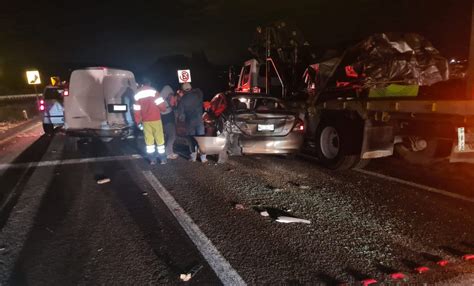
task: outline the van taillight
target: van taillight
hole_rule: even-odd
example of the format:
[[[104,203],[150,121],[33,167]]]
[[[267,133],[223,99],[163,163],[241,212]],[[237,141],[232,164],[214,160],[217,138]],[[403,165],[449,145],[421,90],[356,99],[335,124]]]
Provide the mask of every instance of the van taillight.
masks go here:
[[[293,129],[293,131],[300,132],[304,132],[305,130],[304,121],[298,118],[296,121],[296,123]]]

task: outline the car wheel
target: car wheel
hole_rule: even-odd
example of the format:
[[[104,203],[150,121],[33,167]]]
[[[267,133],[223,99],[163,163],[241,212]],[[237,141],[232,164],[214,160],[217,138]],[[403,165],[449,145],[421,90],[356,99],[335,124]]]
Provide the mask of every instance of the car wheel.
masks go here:
[[[321,164],[327,168],[334,170],[343,170],[353,168],[360,160],[360,154],[352,154],[350,147],[351,142],[349,137],[342,126],[342,124],[336,124],[321,122],[316,133],[316,152]]]
[[[50,135],[54,134],[54,126],[53,124],[49,124],[43,123],[43,129],[46,134]]]

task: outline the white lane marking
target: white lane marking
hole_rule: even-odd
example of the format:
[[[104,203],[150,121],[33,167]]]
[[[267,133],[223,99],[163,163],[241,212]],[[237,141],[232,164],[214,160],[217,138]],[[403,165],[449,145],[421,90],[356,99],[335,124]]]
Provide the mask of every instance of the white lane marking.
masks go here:
[[[446,191],[436,188],[420,184],[389,176],[378,173],[360,169],[352,169],[355,171],[368,175],[395,182],[401,184],[413,187],[424,190],[430,192],[435,193],[454,198],[474,203],[474,198],[471,198],[450,192]]]
[[[382,174],[361,169],[351,169],[353,170],[367,175],[376,177],[401,184],[413,187],[430,192],[462,200],[469,202],[474,202],[474,198],[472,198],[460,195],[440,189],[424,185],[409,181],[397,178]],[[298,154],[298,156],[309,159],[313,160],[317,160],[317,158],[309,155],[303,154]]]
[[[224,285],[246,285],[245,281],[240,276],[236,271],[211,242],[194,222],[191,218],[163,186],[153,174],[151,171],[143,171],[142,173],[149,183],[177,220],[198,249],[214,271]]]
[[[36,123],[38,124],[35,124],[14,134],[4,139],[0,140],[0,145],[1,145],[17,137],[22,133],[24,133],[37,127],[40,127],[38,126],[42,124],[40,123]]]
[[[124,160],[130,160],[139,159],[143,157],[138,154],[131,154],[133,155],[110,156],[89,158],[60,160],[48,161],[32,162],[20,163],[0,164],[0,170],[12,168],[28,168],[33,165],[36,167],[45,167],[61,165],[81,164],[85,163],[98,162],[117,161]]]

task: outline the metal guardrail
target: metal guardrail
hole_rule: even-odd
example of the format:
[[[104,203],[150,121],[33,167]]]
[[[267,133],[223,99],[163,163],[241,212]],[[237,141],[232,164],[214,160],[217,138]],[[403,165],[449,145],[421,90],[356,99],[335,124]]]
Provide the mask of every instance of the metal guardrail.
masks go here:
[[[36,98],[37,95],[35,94],[21,94],[19,95],[0,95],[0,101],[10,101],[21,100],[25,99]],[[43,94],[39,94],[40,97]]]

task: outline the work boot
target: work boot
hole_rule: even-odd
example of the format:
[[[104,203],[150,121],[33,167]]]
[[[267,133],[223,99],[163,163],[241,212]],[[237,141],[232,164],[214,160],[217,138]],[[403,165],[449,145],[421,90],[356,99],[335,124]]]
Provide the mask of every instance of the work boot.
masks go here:
[[[150,165],[156,165],[157,164],[157,160],[155,159],[151,159],[150,161]]]
[[[201,162],[204,163],[208,162],[208,161],[205,154],[201,154],[203,155],[200,155]]]

